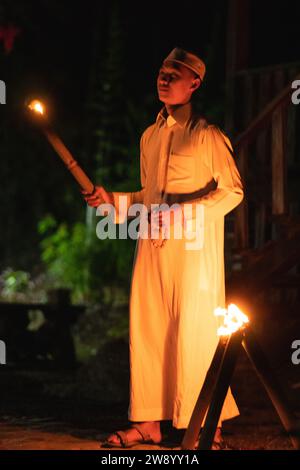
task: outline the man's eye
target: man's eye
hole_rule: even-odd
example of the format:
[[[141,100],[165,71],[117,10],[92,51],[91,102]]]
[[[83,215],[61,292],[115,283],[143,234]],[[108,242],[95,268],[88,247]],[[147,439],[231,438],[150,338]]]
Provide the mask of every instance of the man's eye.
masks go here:
[[[159,74],[159,79],[164,80],[173,80],[178,79],[178,75],[171,74],[169,75],[162,73]]]

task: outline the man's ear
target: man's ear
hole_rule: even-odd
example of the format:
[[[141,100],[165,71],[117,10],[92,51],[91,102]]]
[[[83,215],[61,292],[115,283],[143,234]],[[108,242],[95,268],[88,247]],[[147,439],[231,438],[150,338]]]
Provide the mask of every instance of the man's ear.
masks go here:
[[[194,92],[198,87],[199,89],[199,87],[201,83],[201,79],[198,77],[196,77],[193,81],[191,87],[193,90]]]

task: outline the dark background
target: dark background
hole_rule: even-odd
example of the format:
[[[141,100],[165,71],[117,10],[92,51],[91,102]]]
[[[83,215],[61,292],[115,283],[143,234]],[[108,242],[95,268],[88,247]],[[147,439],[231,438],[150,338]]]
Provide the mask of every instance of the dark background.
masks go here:
[[[120,145],[138,154],[138,142],[142,130],[153,121],[160,106],[155,93],[156,73],[162,60],[174,46],[179,45],[197,51],[207,63],[208,72],[201,96],[203,113],[210,116],[222,126],[224,118],[224,86],[225,80],[227,15],[228,1],[200,2],[184,2],[172,5],[161,2],[96,2],[20,1],[2,1],[0,3],[0,25],[12,24],[20,29],[9,54],[5,54],[2,40],[0,44],[0,78],[7,83],[7,105],[1,107],[1,200],[0,266],[4,270],[9,264],[15,268],[29,269],[38,260],[36,224],[47,213],[51,213],[59,220],[75,221],[84,220],[84,206],[74,185],[43,138],[26,124],[21,110],[27,97],[36,95],[46,97],[51,105],[53,121],[60,134],[91,176],[95,177],[100,164],[109,166],[123,157],[116,151],[109,154],[110,161],[100,161],[96,154],[100,144],[95,137],[95,129],[103,127],[103,115],[110,109],[113,117],[109,127],[117,129]],[[250,5],[250,43],[249,68],[295,61],[299,56],[299,2],[272,2],[251,0]],[[125,170],[117,177],[109,172],[100,181],[111,189],[116,189],[116,182],[129,182],[129,176]],[[135,108],[129,117],[130,137],[124,121],[128,104]],[[105,103],[103,88],[106,82],[110,87],[110,95]],[[138,173],[134,171],[135,176],[131,176],[131,187],[138,185]],[[136,165],[136,155],[127,161],[128,165]],[[104,129],[105,139],[113,139]]]

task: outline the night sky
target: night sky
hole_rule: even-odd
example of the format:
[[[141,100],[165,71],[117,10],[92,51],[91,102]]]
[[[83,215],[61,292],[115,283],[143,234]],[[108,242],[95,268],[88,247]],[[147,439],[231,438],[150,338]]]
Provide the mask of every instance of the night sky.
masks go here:
[[[124,78],[129,95],[137,97],[154,90],[156,72],[162,60],[174,46],[178,45],[197,51],[206,59],[209,52],[209,47],[213,47],[213,67],[210,73],[223,80],[225,71],[226,27],[226,1],[218,0],[213,2],[195,1],[178,3],[150,2],[111,2],[97,1],[59,2],[55,0],[49,1],[18,1],[11,2],[1,0],[0,5],[0,23],[6,24],[10,22],[21,28],[21,33],[16,39],[12,53],[8,56],[1,59],[1,79],[8,79],[8,95],[21,96],[34,90],[40,90],[48,94],[67,109],[71,115],[79,110],[85,97],[89,72],[93,53],[93,35],[96,30],[105,49],[107,30],[113,5],[117,3],[118,14],[124,40],[124,55],[125,59]],[[250,66],[258,66],[295,61],[300,57],[299,33],[300,3],[295,1],[275,2],[252,0],[251,5]],[[14,62],[13,77],[10,71]]]

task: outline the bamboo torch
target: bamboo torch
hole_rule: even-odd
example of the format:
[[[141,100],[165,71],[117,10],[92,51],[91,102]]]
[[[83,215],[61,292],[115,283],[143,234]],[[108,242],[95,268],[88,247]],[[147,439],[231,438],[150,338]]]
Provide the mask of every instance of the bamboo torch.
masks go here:
[[[297,420],[281,386],[251,328],[248,323],[248,317],[233,304],[229,304],[228,309],[219,308],[215,310],[215,315],[224,317],[224,324],[218,330],[220,340],[197,401],[181,445],[181,449],[194,449],[199,435],[202,422],[206,413],[206,417],[200,437],[198,446],[198,450],[208,450],[212,448],[213,441],[225,398],[231,381],[237,359],[242,346],[245,350],[254,368],[273,404],[283,425],[289,436],[295,449],[300,450],[300,434]]]
[[[194,450],[200,434],[201,426],[206,414],[208,408],[210,404],[220,368],[221,363],[228,343],[229,337],[221,336],[217,347],[210,366],[207,373],[202,387],[195,406],[188,426],[181,444],[181,449],[187,450],[188,449]]]
[[[27,106],[27,110],[30,114],[30,115],[39,126],[50,144],[54,149],[66,166],[67,168],[79,184],[82,189],[86,191],[91,196],[95,190],[95,186],[71,154],[58,135],[52,128],[47,118],[45,105],[41,101],[34,99]]]
[[[211,449],[222,408],[231,380],[242,341],[244,328],[248,322],[248,318],[244,313],[240,311],[236,305],[230,304],[227,309],[219,308],[215,309],[215,316],[224,316],[224,325],[220,326],[217,333],[220,337],[219,342],[196,403],[187,429],[181,445],[181,449],[195,449],[196,444],[205,415],[206,416],[198,446],[199,450],[207,450]]]

